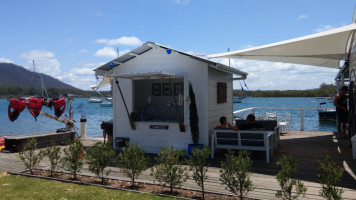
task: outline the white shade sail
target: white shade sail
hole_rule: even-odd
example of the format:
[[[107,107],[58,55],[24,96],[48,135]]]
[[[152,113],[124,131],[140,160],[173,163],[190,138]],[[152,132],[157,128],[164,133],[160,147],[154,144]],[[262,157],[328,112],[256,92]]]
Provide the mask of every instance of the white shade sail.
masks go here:
[[[228,58],[236,58],[252,60],[272,61],[299,64],[319,66],[334,68],[339,68],[339,64],[340,60],[348,59],[349,46],[352,41],[350,36],[355,33],[356,28],[356,24],[349,25],[327,31],[293,39],[275,43],[236,51],[216,54],[211,54],[206,56],[213,58],[223,57]]]

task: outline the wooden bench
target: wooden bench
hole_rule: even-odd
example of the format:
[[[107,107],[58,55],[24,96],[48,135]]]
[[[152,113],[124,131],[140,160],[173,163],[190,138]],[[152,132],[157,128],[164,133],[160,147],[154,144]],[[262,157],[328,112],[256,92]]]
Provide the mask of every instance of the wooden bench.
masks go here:
[[[275,150],[278,146],[279,136],[279,127],[277,126],[274,131],[249,130],[240,130],[238,131],[222,129],[215,129],[212,135],[211,142],[211,158],[214,159],[214,152],[215,148],[232,149],[247,150],[266,151],[266,162],[269,163],[270,161],[270,152],[273,157],[274,148]]]

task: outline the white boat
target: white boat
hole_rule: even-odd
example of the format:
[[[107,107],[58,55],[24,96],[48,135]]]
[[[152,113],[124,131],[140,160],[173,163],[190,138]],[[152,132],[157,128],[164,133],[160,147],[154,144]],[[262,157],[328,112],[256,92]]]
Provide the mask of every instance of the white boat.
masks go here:
[[[233,103],[241,103],[243,99],[244,98],[242,98],[235,96],[233,98]]]
[[[112,107],[112,102],[106,102],[108,101],[100,103],[100,106],[103,107]]]
[[[91,98],[87,101],[90,103],[100,103],[103,101],[100,99],[95,98]]]

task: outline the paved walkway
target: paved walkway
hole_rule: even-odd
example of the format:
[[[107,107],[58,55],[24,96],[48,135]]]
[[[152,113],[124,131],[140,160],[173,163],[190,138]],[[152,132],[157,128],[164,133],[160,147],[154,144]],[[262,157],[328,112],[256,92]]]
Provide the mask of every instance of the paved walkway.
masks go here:
[[[345,171],[339,186],[344,189],[343,199],[356,199],[356,160],[352,160],[352,150],[350,147],[351,143],[347,140],[337,140],[334,136],[332,132],[324,132],[292,131],[281,137],[280,145],[271,160],[269,164],[265,162],[265,153],[261,152],[253,152],[251,157],[253,161],[253,172],[251,177],[252,181],[256,188],[248,194],[248,197],[260,199],[275,199],[275,193],[280,188],[274,176],[279,172],[275,162],[284,155],[292,155],[298,159],[298,171],[295,178],[302,180],[304,184],[308,189],[305,199],[323,199],[318,195],[321,188],[316,176],[317,172],[318,160],[324,159],[326,155],[330,155],[339,165],[344,167]],[[223,193],[229,193],[219,181],[220,161],[224,160],[224,151],[216,152],[216,158],[209,161],[208,179],[206,182],[206,190]],[[18,157],[18,153],[0,153],[0,171],[17,172],[25,170],[21,161]],[[112,171],[109,177],[128,180],[116,167],[109,167]],[[148,169],[141,175],[137,181],[152,183],[153,180]],[[199,189],[194,180],[189,179],[182,187]],[[48,159],[43,159],[38,167],[42,168],[46,168],[49,163]],[[83,140],[84,146],[89,146],[95,143],[91,140]],[[81,173],[86,174],[90,174],[86,165]]]

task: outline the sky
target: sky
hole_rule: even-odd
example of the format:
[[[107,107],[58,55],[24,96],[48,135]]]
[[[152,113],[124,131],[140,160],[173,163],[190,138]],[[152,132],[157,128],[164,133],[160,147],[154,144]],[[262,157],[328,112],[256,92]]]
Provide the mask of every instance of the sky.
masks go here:
[[[228,48],[232,51],[277,42],[320,32],[347,25],[351,23],[356,4],[354,0],[238,0],[85,0],[62,0],[58,1],[44,0],[0,0],[0,62],[9,62],[33,70],[32,60],[35,60],[37,72],[44,73],[83,90],[90,90],[89,86],[98,83],[92,70],[117,57],[117,51],[122,55],[148,41],[153,42],[186,52],[196,54],[209,54],[226,52]],[[320,67],[282,63],[235,59],[233,66],[250,74],[245,81],[250,90],[272,90],[309,89],[318,88],[321,83],[333,84],[338,70]],[[240,89],[239,81],[235,81],[233,89]]]

